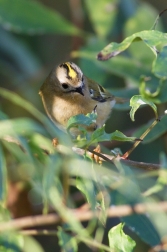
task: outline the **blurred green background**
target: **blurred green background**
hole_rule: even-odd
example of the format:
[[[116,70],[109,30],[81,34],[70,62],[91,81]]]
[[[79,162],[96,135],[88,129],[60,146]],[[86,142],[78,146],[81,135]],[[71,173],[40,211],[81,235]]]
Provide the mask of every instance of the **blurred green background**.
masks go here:
[[[20,1],[14,1],[10,10],[6,5],[11,5],[10,1],[0,1],[1,10],[0,15],[2,16],[0,32],[1,33],[0,44],[0,70],[1,82],[0,86],[11,90],[15,92],[32,103],[32,104],[45,113],[39,96],[38,91],[44,80],[51,70],[53,66],[67,60],[72,60],[80,66],[85,75],[97,81],[118,96],[130,97],[134,94],[138,94],[139,79],[141,75],[150,72],[153,56],[149,49],[141,42],[136,43],[129,48],[126,52],[117,57],[106,62],[100,62],[96,60],[96,56],[99,51],[111,41],[121,42],[127,36],[139,31],[151,28],[159,12],[166,8],[166,0],[157,1],[156,0],[144,1],[131,0],[99,1],[89,1],[71,0],[53,1],[36,1],[51,11],[56,11],[55,15],[60,15],[66,20],[66,24],[55,21],[51,14],[44,15],[35,7],[33,12],[33,4],[24,8],[19,5]],[[128,105],[115,108],[107,125],[107,132],[111,132],[117,129],[129,134],[133,133],[136,128],[150,120],[153,114],[150,108],[142,108],[136,115],[136,121],[132,124],[128,112]],[[133,154],[133,159],[154,162],[158,162],[159,157],[159,153],[164,147],[164,143],[159,138],[155,143],[151,143],[151,147],[155,149],[155,155],[149,155],[149,145],[144,145],[138,148],[138,152]],[[11,104],[10,102],[1,98],[0,107],[11,118],[26,116],[27,112],[22,109]],[[75,35],[73,31],[65,27],[68,22],[74,25],[84,32],[80,36]],[[167,23],[166,13],[160,19],[157,29],[165,30]],[[45,25],[45,31],[38,29],[38,21]],[[130,145],[125,144],[122,147],[124,152]],[[31,25],[26,21],[26,17],[31,20]],[[142,69],[142,61],[145,65]]]
[[[126,0],[64,0],[58,1],[48,0],[46,1],[0,0],[0,81],[0,86],[13,91],[33,104],[34,106],[45,114],[41,100],[38,94],[38,90],[53,67],[61,62],[69,60],[73,61],[80,66],[85,75],[95,80],[108,89],[114,94],[120,97],[130,98],[135,94],[139,93],[140,76],[144,74],[147,75],[151,74],[151,67],[154,57],[150,50],[141,42],[137,42],[131,45],[129,49],[120,55],[106,62],[99,62],[96,58],[97,54],[110,42],[120,42],[125,38],[136,32],[150,29],[153,25],[156,18],[159,12],[166,8],[166,0],[152,0],[148,1]],[[130,120],[129,111],[129,104],[116,106],[106,126],[106,131],[111,132],[119,130],[128,135],[132,135],[135,131],[154,117],[152,110],[148,107],[141,108],[136,114],[134,123]],[[146,144],[141,144],[134,152],[131,157],[132,160],[155,163],[159,163],[159,156],[162,151],[167,153],[167,138],[165,133],[158,138],[150,143]],[[27,117],[33,117],[29,113],[22,108],[5,99],[0,96],[0,119],[4,119],[3,111],[9,118]],[[45,251],[56,251],[54,246],[58,242],[49,237],[44,237],[39,241],[48,246]],[[165,13],[160,20],[156,29],[166,32],[167,20],[167,14]],[[119,146],[124,153],[132,144],[119,144],[115,143],[108,147],[113,148]],[[166,103],[157,105],[160,115],[166,108]],[[152,92],[156,90],[157,83],[151,83],[149,87]],[[11,165],[11,178],[17,181],[16,175],[12,171],[12,163]],[[10,156],[8,156],[8,163],[10,163]],[[139,246],[136,251],[141,251]],[[22,216],[27,214],[22,212]],[[81,30],[75,29],[74,26]],[[10,188],[13,190],[11,183]]]

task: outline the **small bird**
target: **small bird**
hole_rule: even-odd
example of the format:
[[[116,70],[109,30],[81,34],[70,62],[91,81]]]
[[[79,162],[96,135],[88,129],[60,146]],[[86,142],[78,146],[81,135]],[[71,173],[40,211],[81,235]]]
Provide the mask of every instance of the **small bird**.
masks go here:
[[[105,123],[109,116],[116,101],[115,97],[100,85],[94,81],[90,79],[83,74],[81,70],[75,63],[71,62],[66,62],[59,65],[53,69],[42,85],[39,93],[42,99],[43,104],[47,114],[54,123],[58,127],[62,130],[66,130],[67,123],[70,117],[74,116],[78,114],[83,114],[85,115],[95,110],[97,114],[96,122],[87,127],[86,128],[88,132],[93,132],[97,128],[101,127]],[[78,132],[77,130],[72,132],[72,135],[77,136]]]

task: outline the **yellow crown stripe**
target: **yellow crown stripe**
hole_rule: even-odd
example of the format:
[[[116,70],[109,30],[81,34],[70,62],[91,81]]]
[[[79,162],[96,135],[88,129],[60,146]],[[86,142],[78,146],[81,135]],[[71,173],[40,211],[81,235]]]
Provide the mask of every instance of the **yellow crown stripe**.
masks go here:
[[[77,73],[76,72],[71,66],[68,62],[64,63],[66,64],[69,70],[68,74],[70,78],[71,77],[73,79],[77,77]]]

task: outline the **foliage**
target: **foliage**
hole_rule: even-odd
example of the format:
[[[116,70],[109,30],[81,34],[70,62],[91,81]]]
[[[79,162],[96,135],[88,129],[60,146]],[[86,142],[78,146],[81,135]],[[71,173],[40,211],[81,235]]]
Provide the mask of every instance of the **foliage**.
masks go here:
[[[80,23],[80,19],[75,19],[74,11],[77,7],[77,13],[85,13],[79,17],[88,22],[86,28],[78,28],[57,11],[44,5],[38,1],[12,0],[0,0],[0,21],[3,38],[0,42],[0,59],[2,82],[0,89],[0,222],[0,250],[5,252],[28,251],[44,251],[38,242],[28,236],[21,230],[21,226],[14,226],[12,220],[14,213],[9,210],[9,186],[11,182],[20,186],[22,190],[26,188],[31,204],[34,208],[39,204],[41,212],[49,216],[50,210],[56,212],[61,221],[53,232],[44,230],[43,235],[49,234],[58,237],[58,243],[63,251],[82,251],[79,245],[84,243],[87,247],[96,248],[100,251],[123,251],[130,252],[143,245],[142,241],[151,247],[165,244],[167,233],[166,224],[167,220],[166,209],[155,210],[151,208],[152,204],[156,206],[160,203],[166,202],[166,170],[167,166],[166,151],[166,144],[167,118],[164,113],[167,100],[167,75],[166,71],[167,51],[166,42],[167,36],[160,21],[155,29],[151,29],[156,18],[157,12],[151,5],[142,2],[138,4],[132,0],[90,0],[85,0],[80,7],[71,6],[71,13],[76,24]],[[60,48],[60,44],[56,47],[56,51],[52,52],[52,42],[48,47],[46,34],[55,34],[57,41],[59,33],[69,51],[70,37],[78,44],[78,36],[82,41],[77,48],[73,47],[68,53],[78,64],[86,75],[97,81],[111,91],[114,95],[129,99],[131,103],[117,104],[107,126],[97,129],[91,135],[86,131],[85,126],[90,125],[96,121],[96,110],[87,115],[77,115],[68,121],[67,130],[68,134],[59,131],[41,111],[37,96],[37,91],[47,74],[41,71],[43,65],[42,56],[47,61],[48,70],[51,66],[54,53],[56,60],[62,60],[66,52],[65,48]],[[131,161],[123,162],[119,156],[106,159],[101,165],[94,163],[86,151],[93,145],[105,141],[111,142],[112,150],[116,140],[117,145],[123,152],[129,148],[126,142],[136,143],[140,137],[149,127],[152,120],[161,119],[143,141],[141,149],[136,150],[138,161],[155,162],[160,164],[155,171],[150,171],[150,165],[146,163],[147,172],[142,170],[139,162],[132,165]],[[138,205],[146,208],[142,211],[126,213],[122,212],[114,215],[120,218],[121,223],[116,226],[109,217],[111,210],[129,207],[133,210]],[[71,138],[70,130],[75,127],[81,132],[76,139]],[[61,147],[56,149],[52,145],[53,137],[58,137]],[[102,241],[108,232],[108,245],[104,245]],[[81,196],[81,208],[75,197],[76,194]],[[83,150],[82,155],[73,152],[78,148]],[[49,252],[56,251],[49,244]],[[120,113],[126,113],[126,120],[122,117]],[[87,220],[88,224],[82,225],[82,220]],[[129,136],[132,128],[137,130]],[[129,118],[134,122],[128,123]],[[106,221],[110,227],[108,231]],[[144,108],[139,109],[142,104]],[[131,159],[135,159],[132,154]]]
[[[0,1],[1,9],[0,15],[1,17],[1,25],[7,29],[11,31],[20,32],[18,33],[38,34],[54,32],[56,33],[59,32],[59,33],[75,35],[79,34],[79,30],[73,26],[60,15],[54,11],[43,6],[39,3],[34,1],[17,0],[7,1],[2,0]],[[36,18],[36,16],[38,16],[42,17],[42,19]],[[11,8],[9,10],[9,4]],[[17,15],[17,20],[16,18]]]
[[[123,229],[124,224],[120,223],[120,224],[114,227],[110,230],[108,234],[109,238],[109,245],[113,250],[126,252],[127,251],[132,251],[136,244],[135,243],[131,238],[124,234]]]

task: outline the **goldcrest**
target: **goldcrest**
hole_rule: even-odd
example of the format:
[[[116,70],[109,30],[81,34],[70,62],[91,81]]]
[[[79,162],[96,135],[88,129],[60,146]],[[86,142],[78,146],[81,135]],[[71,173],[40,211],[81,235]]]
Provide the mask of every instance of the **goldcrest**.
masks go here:
[[[85,115],[92,112],[96,107],[97,117],[96,122],[85,128],[90,132],[102,126],[108,118],[116,101],[113,95],[107,91],[100,85],[94,81],[85,76],[77,65],[72,62],[66,62],[61,64],[54,68],[44,82],[41,88],[39,93],[42,99],[43,104],[47,114],[54,123],[58,127],[62,130],[65,130],[69,118],[78,114],[83,114]],[[78,134],[77,130],[75,134]]]

